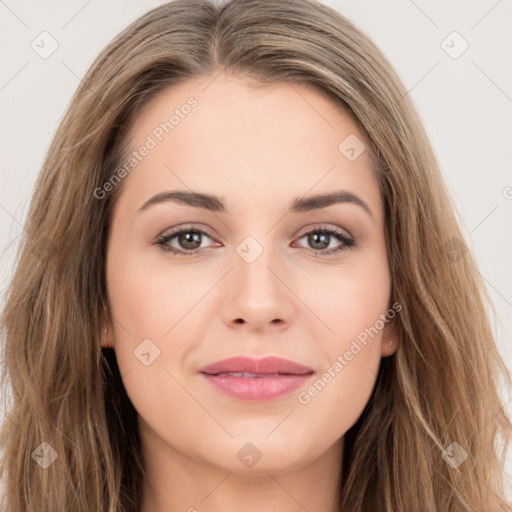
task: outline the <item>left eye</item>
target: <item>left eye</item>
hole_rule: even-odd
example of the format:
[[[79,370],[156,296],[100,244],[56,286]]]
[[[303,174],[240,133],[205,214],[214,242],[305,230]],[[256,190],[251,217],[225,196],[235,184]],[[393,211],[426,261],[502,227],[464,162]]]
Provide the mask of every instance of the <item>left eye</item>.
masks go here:
[[[333,228],[315,228],[315,229],[303,235],[300,239],[307,238],[307,242],[314,247],[312,248],[320,250],[315,252],[323,251],[318,254],[321,255],[328,255],[346,250],[355,245],[355,241],[346,235],[344,233]],[[340,243],[336,246],[326,251],[333,239],[337,239]]]
[[[188,256],[202,251],[206,247],[201,243],[203,237],[213,239],[210,235],[204,231],[193,227],[183,227],[158,238],[156,243],[163,251],[178,255]],[[310,250],[320,256],[331,254],[346,250],[355,245],[355,241],[342,232],[330,227],[324,228],[317,228],[302,235],[299,240],[306,238],[308,243],[314,247]],[[333,238],[340,242],[333,248],[327,250]],[[178,247],[171,245],[173,238],[178,243]]]

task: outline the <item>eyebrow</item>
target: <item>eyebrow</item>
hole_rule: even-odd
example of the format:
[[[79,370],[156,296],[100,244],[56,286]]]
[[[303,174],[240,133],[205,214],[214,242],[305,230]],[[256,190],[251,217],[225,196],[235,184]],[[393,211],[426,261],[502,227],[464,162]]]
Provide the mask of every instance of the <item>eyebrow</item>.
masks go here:
[[[218,213],[226,213],[227,209],[222,199],[214,195],[196,192],[182,191],[166,191],[157,194],[148,199],[137,212],[137,214],[149,208],[150,206],[166,202],[173,202]],[[306,197],[296,198],[289,207],[289,211],[295,213],[302,213],[322,209],[335,204],[346,203],[351,203],[360,207],[365,211],[373,218],[373,214],[367,203],[353,193],[345,190],[339,190],[322,194],[317,194]]]

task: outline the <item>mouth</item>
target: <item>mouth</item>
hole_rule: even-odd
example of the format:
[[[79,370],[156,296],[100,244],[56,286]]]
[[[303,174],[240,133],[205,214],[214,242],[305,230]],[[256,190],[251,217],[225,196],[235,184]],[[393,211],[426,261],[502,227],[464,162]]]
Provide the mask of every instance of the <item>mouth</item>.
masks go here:
[[[221,377],[227,376],[241,378],[268,378],[281,376],[286,375],[296,375],[298,374],[281,373],[261,374],[246,372],[220,372],[222,373],[211,374],[205,373],[208,375],[223,376]]]
[[[286,359],[280,357],[270,356],[260,359],[256,359],[246,356],[236,356],[215,362],[200,369],[199,372],[211,375],[217,375],[225,373],[236,374],[252,374],[252,376],[281,375],[301,375],[313,372],[313,369],[299,363]]]
[[[223,360],[203,368],[199,372],[215,389],[230,397],[245,401],[258,402],[266,401],[283,396],[304,385],[314,373],[313,369],[283,358],[269,357],[258,360],[246,357],[236,357]]]

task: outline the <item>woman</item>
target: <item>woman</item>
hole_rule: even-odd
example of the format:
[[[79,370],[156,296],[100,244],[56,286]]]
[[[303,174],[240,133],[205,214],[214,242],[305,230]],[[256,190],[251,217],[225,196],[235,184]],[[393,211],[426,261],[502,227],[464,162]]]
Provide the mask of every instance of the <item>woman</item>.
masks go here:
[[[75,95],[44,162],[28,217],[26,234],[4,312],[4,385],[12,386],[12,403],[2,428],[3,466],[7,490],[4,505],[10,512],[33,510],[100,511],[229,510],[428,511],[512,511],[503,494],[498,440],[509,442],[512,426],[497,393],[500,376],[511,382],[496,347],[485,311],[487,297],[473,260],[465,245],[429,143],[406,90],[379,50],[341,14],[312,0],[233,0],[218,6],[203,0],[178,0],[149,11],[117,36],[94,62]]]

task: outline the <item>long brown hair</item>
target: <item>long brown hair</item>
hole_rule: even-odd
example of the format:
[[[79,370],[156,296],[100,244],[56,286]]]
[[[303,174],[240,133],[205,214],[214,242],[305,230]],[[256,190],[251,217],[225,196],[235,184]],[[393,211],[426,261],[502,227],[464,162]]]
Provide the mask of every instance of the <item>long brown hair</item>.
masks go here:
[[[498,392],[501,380],[510,386],[510,377],[497,350],[486,311],[490,303],[474,261],[466,245],[425,132],[403,84],[381,52],[362,32],[335,10],[313,0],[231,0],[218,5],[206,0],[177,0],[149,11],[120,33],[98,56],[76,91],[50,147],[36,185],[1,321],[4,365],[2,376],[7,416],[1,431],[1,469],[7,490],[4,505],[8,511],[139,512],[144,474],[135,410],[126,395],[113,353],[98,350],[102,324],[108,311],[105,275],[106,243],[111,212],[124,181],[100,198],[93,192],[119,176],[119,167],[127,158],[127,133],[140,109],[166,87],[197,76],[215,77],[221,70],[267,82],[307,83],[331,97],[360,127],[374,159],[385,206],[387,243],[392,280],[392,300],[404,306],[397,321],[399,344],[396,354],[382,360],[374,392],[358,422],[346,433],[339,509],[354,512],[441,511],[454,512],[512,510],[504,495],[502,470],[512,427]],[[462,464],[449,464],[443,455],[455,453],[467,455]],[[45,468],[36,462],[56,460]]]

